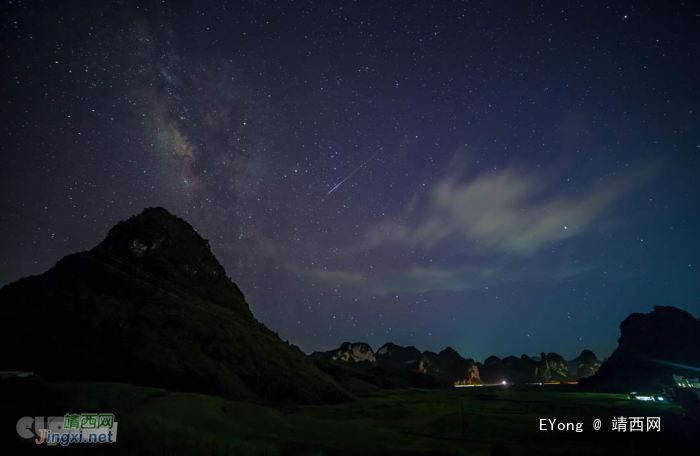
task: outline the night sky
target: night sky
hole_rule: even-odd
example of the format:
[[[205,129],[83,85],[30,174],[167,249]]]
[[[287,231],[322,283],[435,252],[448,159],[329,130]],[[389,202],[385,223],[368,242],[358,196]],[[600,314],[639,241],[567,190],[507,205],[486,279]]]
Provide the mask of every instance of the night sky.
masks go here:
[[[700,7],[696,2],[410,2],[28,1],[5,0],[2,9],[2,139],[0,143],[0,285],[47,270],[66,254],[94,247],[114,224],[151,206],[162,206],[193,224],[245,295],[256,318],[307,352],[335,348],[345,341],[364,341],[377,349],[387,341],[437,351],[450,346],[469,358],[557,352],[569,360],[586,347],[603,359],[616,347],[620,323],[630,312],[648,312],[656,305],[675,305],[700,316]]]

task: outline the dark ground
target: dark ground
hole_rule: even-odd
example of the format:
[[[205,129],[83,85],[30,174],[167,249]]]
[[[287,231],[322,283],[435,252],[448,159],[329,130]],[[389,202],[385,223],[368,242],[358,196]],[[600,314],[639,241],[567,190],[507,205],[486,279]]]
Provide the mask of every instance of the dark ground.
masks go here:
[[[454,388],[439,390],[408,389],[367,393],[360,400],[336,405],[303,407],[280,410],[242,402],[227,401],[216,397],[189,393],[173,393],[163,390],[112,383],[46,383],[44,387],[44,402],[38,405],[48,415],[82,412],[114,413],[119,424],[118,442],[111,444],[72,444],[68,449],[50,448],[29,443],[17,443],[18,454],[33,452],[151,455],[263,455],[296,454],[306,455],[453,454],[485,455],[602,454],[616,455],[661,454],[686,451],[700,427],[698,423],[682,416],[682,410],[677,404],[632,402],[624,395],[585,393],[572,386],[492,387]],[[614,416],[661,417],[661,432],[613,432],[611,422]],[[583,431],[539,431],[542,418],[583,424]],[[595,431],[592,424],[595,419],[602,420],[602,430]]]

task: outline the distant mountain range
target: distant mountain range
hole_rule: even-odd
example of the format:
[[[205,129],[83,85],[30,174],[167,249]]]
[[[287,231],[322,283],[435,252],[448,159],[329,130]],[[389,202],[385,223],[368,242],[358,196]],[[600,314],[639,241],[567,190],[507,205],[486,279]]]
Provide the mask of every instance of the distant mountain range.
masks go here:
[[[476,364],[473,360],[462,358],[456,351],[449,347],[439,353],[427,351],[421,352],[413,346],[403,347],[390,343],[384,345],[375,353],[367,343],[349,343],[345,342],[338,349],[327,352],[314,352],[309,356],[313,359],[319,361],[350,362],[365,362],[382,367],[406,369],[433,376],[450,382],[462,384],[482,384]]]
[[[519,357],[509,356],[502,360],[494,356],[487,358],[483,364],[462,357],[453,349],[449,347],[438,353],[428,351],[422,352],[413,346],[404,347],[391,343],[384,344],[376,353],[367,343],[355,343],[345,342],[337,349],[324,352],[315,352],[308,356],[315,361],[349,363],[366,363],[381,367],[402,368],[433,376],[456,385],[472,385],[500,383],[504,381],[508,383],[567,382],[594,375],[600,366],[600,362],[591,350],[584,350],[576,359],[566,362],[561,356],[554,353],[542,353],[540,358],[536,360],[526,355]]]

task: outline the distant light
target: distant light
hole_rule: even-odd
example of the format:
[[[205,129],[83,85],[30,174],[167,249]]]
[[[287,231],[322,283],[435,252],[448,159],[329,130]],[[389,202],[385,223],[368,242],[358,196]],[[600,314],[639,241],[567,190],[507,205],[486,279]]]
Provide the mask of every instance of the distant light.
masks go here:
[[[505,380],[500,383],[503,385],[507,385],[507,383]]]
[[[661,397],[656,398],[660,401],[664,401],[664,399],[665,398]]]
[[[651,397],[649,396],[636,396],[635,398],[636,400],[645,401],[651,401],[655,400]]]
[[[544,385],[542,384],[544,383],[539,383],[540,386]]]

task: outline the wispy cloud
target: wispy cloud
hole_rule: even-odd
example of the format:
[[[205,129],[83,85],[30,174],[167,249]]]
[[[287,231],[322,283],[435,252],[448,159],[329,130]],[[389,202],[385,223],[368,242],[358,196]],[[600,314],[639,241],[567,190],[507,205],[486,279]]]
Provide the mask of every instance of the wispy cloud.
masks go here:
[[[599,266],[566,259],[563,252],[555,257],[539,258],[536,254],[565,240],[593,233],[613,226],[620,221],[614,215],[630,195],[654,177],[653,167],[642,167],[626,172],[613,173],[591,185],[573,188],[562,185],[566,168],[558,165],[548,172],[530,173],[514,168],[484,173],[467,180],[460,174],[452,172],[436,183],[428,193],[415,195],[401,211],[369,229],[365,239],[369,252],[409,248],[413,251],[430,251],[432,256],[450,250],[450,264],[438,267],[414,265],[406,268],[394,265],[392,269],[376,270],[370,275],[344,271],[340,268],[333,270],[305,270],[301,275],[317,284],[358,289],[374,294],[399,292],[461,291],[522,280],[571,280],[581,275],[595,273]]]
[[[547,171],[529,173],[514,167],[486,172],[469,179],[463,177],[464,166],[453,166],[451,172],[433,185],[429,191],[416,193],[399,211],[368,230],[362,247],[350,246],[344,251],[347,257],[361,254],[369,259],[374,253],[383,258],[395,254],[403,257],[408,250],[411,263],[405,265],[392,262],[364,270],[342,269],[343,259],[339,258],[333,268],[300,267],[297,263],[286,268],[316,286],[349,290],[358,295],[384,295],[389,293],[443,291],[460,292],[515,282],[536,280],[559,281],[576,280],[584,275],[595,274],[602,266],[580,261],[562,241],[609,229],[620,222],[615,209],[623,207],[627,198],[654,177],[654,167],[640,167],[602,177],[592,185],[572,187],[562,183],[572,170],[560,162]],[[558,254],[544,256],[536,254],[555,246]],[[441,259],[438,263],[420,264],[427,257]]]
[[[372,295],[383,295],[388,293],[409,292],[423,293],[430,291],[462,291],[479,287],[496,280],[497,268],[491,268],[458,267],[454,268],[427,268],[415,267],[402,271],[385,272],[374,274],[370,276],[338,269],[333,270],[323,269],[309,269],[302,271],[297,267],[289,265],[289,268],[317,285],[341,288],[351,288],[355,294]]]
[[[650,168],[639,169],[635,172],[608,177],[592,187],[573,193],[554,193],[550,185],[533,174],[528,174],[511,168],[503,171],[486,173],[466,182],[450,175],[437,183],[429,198],[427,216],[412,226],[407,223],[385,222],[368,231],[367,240],[374,246],[390,243],[406,243],[429,249],[449,239],[468,243],[475,251],[494,252],[508,252],[526,256],[531,255],[557,242],[588,233],[605,214],[634,190],[649,180],[653,174]]]

